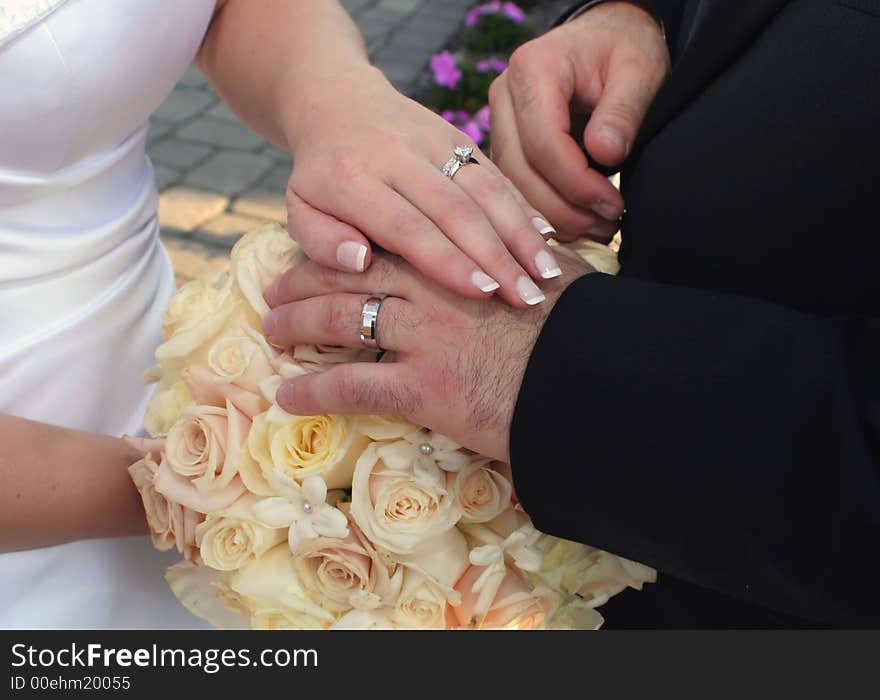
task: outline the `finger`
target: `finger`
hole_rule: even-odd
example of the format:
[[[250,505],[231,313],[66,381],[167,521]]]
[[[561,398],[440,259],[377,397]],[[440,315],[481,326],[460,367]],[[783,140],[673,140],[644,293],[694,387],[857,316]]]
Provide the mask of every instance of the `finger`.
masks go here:
[[[498,283],[487,275],[474,260],[452,243],[429,217],[413,205],[408,199],[380,180],[361,178],[357,182],[341,183],[336,189],[336,197],[333,203],[334,215],[352,223],[373,241],[387,250],[399,254],[427,276],[460,295],[472,298],[482,298],[498,289]],[[427,169],[424,161],[414,157],[399,166],[402,172],[409,174]],[[424,198],[430,197],[430,193],[418,193]],[[438,169],[437,174],[441,180],[445,179]],[[321,207],[323,202],[314,204]]]
[[[646,114],[661,83],[661,74],[644,59],[613,57],[608,69],[608,73],[604,89],[585,129],[585,144],[589,152],[600,162],[607,165],[616,165],[622,162],[629,153]]]
[[[506,178],[486,167],[464,167],[456,177],[455,181],[480,207],[503,244],[524,269],[536,279],[551,279],[561,275],[561,270],[542,233],[556,233],[550,224],[531,207],[525,207],[512,191],[516,189]],[[490,274],[494,271],[487,267]]]
[[[286,304],[272,310],[264,320],[264,330],[270,343],[277,347],[293,347],[299,345],[327,345],[356,348],[363,346],[360,336],[363,310],[371,295],[338,293],[314,297]],[[413,346],[413,336],[419,325],[416,319],[416,310],[410,303],[395,297],[387,297],[382,300],[377,317],[376,333],[380,347],[387,350],[404,351]]]
[[[476,263],[487,278],[473,281],[480,288],[485,280],[487,290],[500,284],[499,295],[512,305],[524,308],[545,301],[544,295],[531,279],[531,275],[517,262],[480,206],[460,187],[440,171],[439,167],[425,160],[422,167],[406,170],[406,177],[396,177],[390,184],[424,213],[443,234],[453,247],[459,249]],[[421,270],[423,264],[436,264],[432,258],[424,255],[421,241],[413,237],[396,239],[395,251]],[[497,179],[489,196],[496,195],[507,189]],[[508,197],[507,204],[519,210],[518,205]],[[474,165],[465,165],[462,170],[479,167]]]
[[[493,84],[491,117],[492,127],[492,157],[499,168],[511,181],[520,194],[540,211],[556,230],[552,237],[562,240],[573,240],[585,234],[596,226],[603,219],[593,211],[576,206],[567,200],[527,161],[520,144],[516,120],[513,114],[512,102],[504,84],[497,81]]]
[[[273,301],[266,302],[273,308],[296,301],[324,295],[341,293],[377,296],[391,296],[412,301],[434,283],[419,277],[412,267],[399,257],[380,251],[373,258],[371,266],[363,273],[351,273],[329,269],[310,260],[294,267],[286,272],[275,282],[266,296]]]
[[[301,198],[292,188],[288,188],[286,196],[288,215],[288,229],[291,235],[302,247],[306,255],[311,259],[331,268],[359,272],[363,272],[370,263],[370,243],[357,229],[313,207]]]
[[[571,135],[570,103],[574,95],[574,76],[570,65],[562,56],[533,51],[525,54],[515,54],[511,60],[509,86],[519,138],[524,156],[533,168],[539,172],[562,197],[576,207],[593,210],[603,218],[611,220],[619,218],[623,210],[623,200],[619,193],[602,174],[590,168],[584,151]]]
[[[423,401],[418,382],[414,381],[408,368],[403,363],[355,363],[338,366],[322,372],[295,378],[282,384],[277,393],[276,400],[283,409],[295,415],[359,414],[397,415],[411,420],[417,419],[422,409]]]

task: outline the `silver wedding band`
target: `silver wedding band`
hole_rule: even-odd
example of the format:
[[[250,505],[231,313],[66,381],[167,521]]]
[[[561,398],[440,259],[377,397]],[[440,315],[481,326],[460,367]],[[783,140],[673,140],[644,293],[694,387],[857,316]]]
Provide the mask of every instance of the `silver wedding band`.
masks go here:
[[[471,164],[479,164],[479,161],[473,157],[474,147],[466,146],[460,146],[455,148],[453,155],[441,168],[444,175],[452,180],[457,173],[464,165]]]
[[[360,337],[362,344],[371,349],[380,350],[377,332],[377,326],[378,314],[382,303],[382,299],[375,297],[371,297],[365,303],[362,310],[362,320],[361,324]]]

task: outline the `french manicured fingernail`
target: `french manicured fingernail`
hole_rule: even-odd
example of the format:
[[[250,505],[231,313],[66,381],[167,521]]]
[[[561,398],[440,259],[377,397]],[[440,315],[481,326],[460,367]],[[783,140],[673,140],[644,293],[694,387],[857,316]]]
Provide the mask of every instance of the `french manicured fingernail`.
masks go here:
[[[263,326],[264,334],[269,337],[273,336],[277,330],[278,322],[278,317],[276,312],[272,311],[266,315],[263,321]]]
[[[611,221],[615,221],[619,219],[623,212],[620,208],[600,200],[592,205],[592,209],[604,219]]]
[[[484,293],[489,293],[493,292],[499,288],[500,284],[496,281],[481,271],[475,271],[472,275],[472,283]]]
[[[626,139],[622,133],[612,127],[604,125],[599,128],[597,133],[603,136],[608,141],[612,143],[620,149],[624,153],[624,157],[629,153],[629,145]]]
[[[546,298],[539,288],[535,285],[533,281],[527,277],[523,276],[517,280],[517,291],[523,301],[530,305],[535,305],[543,302]]]
[[[557,232],[549,222],[542,218],[538,217],[533,217],[532,222],[533,226],[538,230],[541,235],[546,236],[551,236],[556,234]]]
[[[368,250],[366,246],[354,242],[348,241],[340,244],[337,250],[337,262],[343,267],[352,271],[361,272],[365,271],[365,261]]]
[[[293,387],[289,384],[282,384],[279,388],[276,394],[276,401],[282,408],[291,404],[292,404],[294,397]]]
[[[561,276],[562,272],[554,256],[548,251],[542,250],[537,253],[535,258],[535,262],[540,275],[545,279],[552,279]]]

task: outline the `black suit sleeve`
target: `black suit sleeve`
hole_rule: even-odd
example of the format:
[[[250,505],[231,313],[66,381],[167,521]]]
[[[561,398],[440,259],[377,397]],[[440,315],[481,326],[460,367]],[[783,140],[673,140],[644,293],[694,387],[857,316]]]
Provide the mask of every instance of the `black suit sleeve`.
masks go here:
[[[878,458],[880,323],[872,318],[828,319],[753,299],[591,273],[572,284],[554,307],[531,356],[517,404],[511,434],[512,467],[518,496],[540,530],[602,548],[648,564],[677,578],[778,611],[838,626],[880,626],[880,474]]]

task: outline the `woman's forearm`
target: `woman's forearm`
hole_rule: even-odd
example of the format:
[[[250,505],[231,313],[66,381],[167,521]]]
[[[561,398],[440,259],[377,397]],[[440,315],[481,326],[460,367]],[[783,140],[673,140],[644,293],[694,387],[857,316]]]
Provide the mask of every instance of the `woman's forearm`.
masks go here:
[[[316,93],[359,71],[372,78],[383,79],[379,71],[371,67],[362,36],[351,18],[336,0],[227,0],[220,4],[197,57],[197,64],[208,77],[220,96],[248,125],[267,139],[287,150],[293,150],[292,133],[299,131],[296,125],[314,105]]]
[[[139,534],[147,532],[140,498],[129,477],[127,467],[142,457],[139,453],[120,439],[62,428],[7,415],[0,415],[0,551],[10,551],[52,545],[81,539]]]

